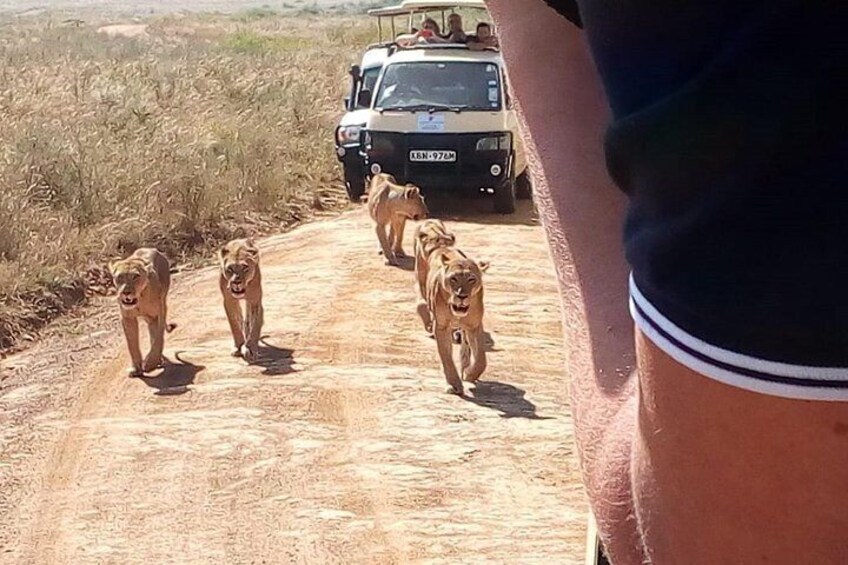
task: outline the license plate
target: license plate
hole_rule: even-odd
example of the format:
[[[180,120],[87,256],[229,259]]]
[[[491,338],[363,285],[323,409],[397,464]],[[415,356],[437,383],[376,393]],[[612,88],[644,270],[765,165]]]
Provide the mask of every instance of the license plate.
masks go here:
[[[412,150],[409,154],[410,161],[415,162],[456,162],[456,152],[447,150]]]

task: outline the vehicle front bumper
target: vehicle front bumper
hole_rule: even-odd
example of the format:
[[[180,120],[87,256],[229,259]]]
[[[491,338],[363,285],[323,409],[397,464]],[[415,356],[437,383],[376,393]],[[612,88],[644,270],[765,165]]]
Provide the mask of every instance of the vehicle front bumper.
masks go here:
[[[364,173],[364,164],[359,145],[345,145],[336,147],[336,158],[345,166],[343,167],[352,169],[361,167]]]
[[[413,183],[425,190],[463,190],[497,189],[507,184],[512,179],[513,154],[511,137],[509,147],[492,150],[477,150],[478,141],[483,138],[508,135],[506,132],[491,132],[467,134],[405,133],[369,131],[363,138],[362,151],[366,170],[371,174],[382,172],[393,174],[399,183]],[[447,163],[439,162],[413,162],[408,158],[411,150],[450,150],[456,152],[456,161]]]

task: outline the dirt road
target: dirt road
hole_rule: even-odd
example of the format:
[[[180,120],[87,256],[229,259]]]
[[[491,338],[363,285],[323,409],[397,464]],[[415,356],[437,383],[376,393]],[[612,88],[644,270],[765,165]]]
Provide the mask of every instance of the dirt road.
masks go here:
[[[586,509],[572,450],[571,424],[561,369],[563,363],[555,280],[542,233],[526,206],[512,218],[478,215],[452,224],[462,248],[493,263],[486,276],[487,328],[493,341],[488,372],[465,400],[445,393],[434,342],[424,335],[415,313],[411,271],[383,266],[369,222],[361,208],[262,242],[267,340],[259,366],[229,357],[230,341],[213,268],[177,278],[171,301],[172,319],[180,325],[166,342],[166,355],[175,363],[153,379],[128,379],[122,371],[128,361],[110,308],[85,323],[78,333],[5,360],[0,391],[0,563],[40,564],[279,563],[338,564],[441,563],[582,563]]]

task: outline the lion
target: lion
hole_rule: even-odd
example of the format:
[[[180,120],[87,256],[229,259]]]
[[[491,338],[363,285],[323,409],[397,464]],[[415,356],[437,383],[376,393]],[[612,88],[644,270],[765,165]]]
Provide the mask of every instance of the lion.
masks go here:
[[[427,218],[428,212],[419,187],[411,184],[399,185],[391,174],[379,173],[372,178],[367,203],[369,213],[376,225],[376,231],[381,250],[386,259],[387,265],[396,265],[398,259],[406,256],[402,247],[403,237],[406,222],[409,218],[416,221]],[[390,228],[386,236],[386,225]]]
[[[112,263],[109,267],[118,295],[122,324],[131,360],[131,366],[128,370],[129,376],[141,376],[161,366],[163,362],[164,334],[172,332],[177,325],[167,323],[167,296],[170,285],[170,265],[168,259],[155,248],[139,248],[128,258]],[[143,361],[140,349],[138,319],[146,321],[150,337],[150,351]]]
[[[234,341],[234,348],[231,353],[235,357],[242,357],[250,363],[258,359],[259,349],[258,345],[264,320],[264,312],[262,302],[261,272],[259,262],[259,251],[252,239],[232,240],[219,250],[220,268],[219,284],[223,299],[224,307]],[[245,302],[245,312],[243,316],[240,301]]]
[[[482,275],[489,267],[488,262],[476,262],[454,247],[436,248],[430,255],[426,288],[427,306],[433,318],[432,327],[444,373],[449,386],[448,392],[460,395],[464,394],[462,381],[475,383],[485,370],[487,363],[484,340],[483,320],[484,312]],[[461,380],[452,356],[453,331],[456,327],[461,337],[461,364],[462,378]]]
[[[437,219],[428,219],[417,227],[414,240],[415,273],[417,281],[415,286],[417,297],[417,311],[423,322],[426,333],[432,335],[432,319],[426,298],[426,289],[429,267],[429,257],[437,249],[455,246],[456,238],[453,233],[449,232],[442,221]]]

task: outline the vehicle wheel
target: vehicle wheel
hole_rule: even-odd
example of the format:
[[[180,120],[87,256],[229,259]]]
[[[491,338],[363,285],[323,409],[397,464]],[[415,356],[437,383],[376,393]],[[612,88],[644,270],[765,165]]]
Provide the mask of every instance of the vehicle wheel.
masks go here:
[[[357,203],[365,192],[365,178],[361,171],[345,166],[344,173],[346,190],[350,200]]]
[[[532,185],[529,173],[530,172],[525,170],[516,180],[516,195],[518,199],[527,200],[532,198]]]
[[[501,187],[497,189],[494,195],[494,209],[496,213],[505,214],[510,214],[514,212],[516,208],[515,200],[516,202],[516,184],[515,180],[510,180]]]

